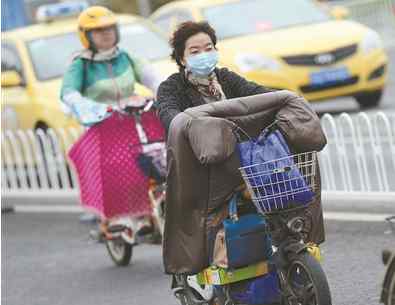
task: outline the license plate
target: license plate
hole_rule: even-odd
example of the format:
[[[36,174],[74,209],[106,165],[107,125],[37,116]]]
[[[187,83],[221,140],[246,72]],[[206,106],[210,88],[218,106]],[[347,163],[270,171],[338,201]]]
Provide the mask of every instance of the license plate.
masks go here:
[[[332,83],[336,83],[336,82],[344,80],[350,77],[350,73],[346,67],[342,67],[342,68],[329,69],[323,70],[316,72],[311,73],[310,76],[310,83],[313,85],[326,85]]]

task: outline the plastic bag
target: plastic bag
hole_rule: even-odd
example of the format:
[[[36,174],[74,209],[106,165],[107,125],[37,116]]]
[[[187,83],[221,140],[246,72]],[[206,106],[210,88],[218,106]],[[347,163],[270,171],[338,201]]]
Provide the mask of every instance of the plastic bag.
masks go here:
[[[264,212],[288,208],[291,202],[296,205],[306,205],[311,201],[314,195],[311,189],[307,184],[301,172],[296,164],[289,148],[283,136],[279,130],[270,131],[266,128],[259,136],[256,140],[252,139],[238,144],[241,164],[247,177],[247,182],[254,193],[256,199],[254,203],[259,203],[258,209],[263,210]]]

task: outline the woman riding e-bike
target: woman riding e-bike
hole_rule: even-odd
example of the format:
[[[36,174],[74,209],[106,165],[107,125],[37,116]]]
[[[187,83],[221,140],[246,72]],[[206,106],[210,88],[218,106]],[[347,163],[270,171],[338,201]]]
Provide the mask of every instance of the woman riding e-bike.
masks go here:
[[[61,91],[61,102],[82,126],[89,127],[90,136],[85,136],[88,156],[77,156],[76,149],[72,149],[71,158],[75,165],[100,160],[111,167],[107,172],[97,169],[102,175],[116,173],[111,176],[98,178],[94,166],[84,174],[85,169],[77,166],[80,183],[82,204],[92,209],[102,217],[100,236],[111,236],[108,231],[109,219],[125,213],[134,218],[138,224],[134,235],[153,231],[150,217],[152,210],[148,193],[148,179],[137,165],[137,157],[143,153],[142,141],[164,142],[164,131],[154,112],[141,111],[147,102],[147,98],[135,94],[136,81],[147,87],[155,94],[160,81],[159,76],[148,63],[118,47],[120,36],[117,19],[114,13],[105,7],[93,6],[83,11],[78,18],[78,32],[81,43],[84,49],[73,57],[73,61],[64,75]],[[86,138],[93,138],[96,131],[97,137],[103,137],[99,142],[90,143]],[[98,159],[97,154],[106,154]],[[107,128],[115,130],[102,130]]]
[[[278,113],[292,101],[293,108],[287,114],[290,122],[295,121],[299,124],[295,130],[300,131],[303,124],[295,116],[297,107],[301,116],[306,110],[305,127],[314,127],[299,136],[316,143],[317,151],[325,145],[325,137],[319,127],[319,120],[302,98],[288,91],[274,91],[247,80],[226,68],[217,68],[218,58],[215,32],[208,23],[185,22],[179,26],[173,35],[170,42],[173,49],[172,57],[179,66],[179,72],[172,75],[159,86],[157,99],[159,116],[168,133],[167,143],[168,158],[167,197],[163,258],[166,272],[173,275],[173,287],[182,304],[230,304],[231,296],[220,292],[229,291],[229,286],[225,289],[214,289],[214,295],[202,287],[202,278],[209,273],[201,272],[211,266],[219,271],[221,267],[215,257],[215,249],[218,240],[224,237],[219,235],[224,222],[230,216],[229,203],[233,192],[242,182],[240,174],[234,176],[234,169],[238,170],[239,159],[234,152],[234,140],[233,131],[237,129],[251,131],[255,136],[259,135],[259,130],[272,123]],[[303,235],[303,241],[318,253],[318,245],[324,241],[324,233],[319,191],[315,196],[315,203],[308,212],[311,222],[308,229]],[[325,293],[317,295],[320,300],[330,300],[329,289],[321,289]],[[304,252],[308,247],[296,247],[298,243],[292,243],[293,251]],[[300,304],[300,296],[290,295],[288,299],[294,298],[295,304]],[[245,287],[253,287],[255,279],[251,278]],[[251,110],[246,98],[251,96]],[[301,279],[292,272],[292,278]],[[247,296],[247,291],[237,291]],[[305,148],[315,148],[313,144]],[[329,301],[319,305],[329,305]],[[239,121],[239,127],[233,121]],[[190,276],[198,273],[198,277]]]

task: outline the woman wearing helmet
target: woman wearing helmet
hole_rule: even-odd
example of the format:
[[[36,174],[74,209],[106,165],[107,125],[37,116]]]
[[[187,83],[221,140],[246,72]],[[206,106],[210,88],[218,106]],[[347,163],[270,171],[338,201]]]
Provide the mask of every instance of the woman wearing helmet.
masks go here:
[[[61,92],[61,102],[66,106],[82,125],[89,126],[99,122],[108,116],[107,107],[116,104],[123,107],[129,103],[143,103],[145,99],[134,94],[134,86],[136,81],[151,89],[155,95],[160,82],[160,79],[149,64],[140,59],[130,55],[126,51],[119,49],[117,45],[120,38],[116,16],[109,9],[99,6],[91,6],[81,13],[78,20],[78,30],[80,39],[84,49],[74,59],[64,76]]]
[[[78,21],[78,34],[84,49],[75,56],[64,76],[61,91],[61,101],[63,105],[83,126],[91,126],[97,124],[111,116],[111,110],[114,106],[122,109],[128,106],[141,106],[146,102],[146,98],[134,94],[136,81],[147,87],[155,94],[160,81],[150,65],[144,61],[129,54],[117,46],[120,38],[116,15],[105,7],[97,6],[92,6],[83,11],[80,15]],[[141,227],[150,229],[148,217],[139,217]],[[104,224],[101,229],[106,229]]]

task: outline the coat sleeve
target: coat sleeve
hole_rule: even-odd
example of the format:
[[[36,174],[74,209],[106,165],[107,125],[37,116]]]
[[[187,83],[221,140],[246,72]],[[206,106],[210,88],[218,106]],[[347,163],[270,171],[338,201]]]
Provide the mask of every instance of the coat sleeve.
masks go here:
[[[290,91],[284,90],[279,93],[286,101],[285,106],[278,111],[276,115],[277,124],[285,136],[288,142],[296,152],[320,151],[325,147],[327,140],[319,118],[318,116],[309,103],[302,97]]]
[[[143,85],[151,90],[154,96],[156,96],[159,85],[163,79],[161,75],[147,60],[125,53],[127,55],[130,62],[134,70],[136,81]]]
[[[177,89],[176,84],[168,79],[168,80],[162,82],[158,89],[156,106],[157,108],[159,117],[162,123],[165,128],[166,132],[168,131],[170,124],[174,117],[182,111],[182,109],[178,101],[176,94]]]
[[[63,80],[60,94],[61,100],[66,95],[72,92],[81,92],[82,88],[83,76],[83,63],[82,59],[79,58],[74,60],[68,68],[63,77]]]
[[[271,92],[276,90],[268,88],[251,81],[249,81],[236,73],[231,71],[227,68],[223,68],[220,73],[224,75],[223,81],[228,84],[232,91],[234,96],[232,97],[242,97]]]
[[[84,67],[82,59],[75,59],[66,72],[63,78],[62,86],[60,95],[60,99],[63,111],[67,114],[70,114],[76,118],[79,122],[81,124],[85,126],[91,126],[107,118],[110,114],[107,110],[107,104],[98,103],[82,95],[83,71]]]

